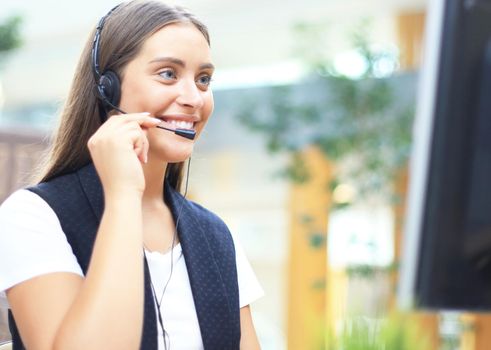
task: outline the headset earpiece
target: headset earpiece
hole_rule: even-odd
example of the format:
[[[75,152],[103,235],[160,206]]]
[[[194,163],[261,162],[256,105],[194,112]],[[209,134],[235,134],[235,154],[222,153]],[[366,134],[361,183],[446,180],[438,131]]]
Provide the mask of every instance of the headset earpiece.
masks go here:
[[[119,78],[117,74],[114,71],[108,70],[101,75],[97,85],[97,90],[99,97],[105,106],[109,110],[114,108],[114,106],[119,106],[121,95],[121,86]]]

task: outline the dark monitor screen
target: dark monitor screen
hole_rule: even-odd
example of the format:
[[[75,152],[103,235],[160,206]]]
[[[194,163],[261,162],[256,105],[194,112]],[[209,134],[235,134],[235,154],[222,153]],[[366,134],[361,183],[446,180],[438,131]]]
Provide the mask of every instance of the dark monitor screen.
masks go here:
[[[399,286],[399,300],[403,306],[414,305],[419,308],[478,311],[491,310],[491,0],[431,0],[427,17],[425,55],[421,73],[410,170],[410,177],[401,278]]]

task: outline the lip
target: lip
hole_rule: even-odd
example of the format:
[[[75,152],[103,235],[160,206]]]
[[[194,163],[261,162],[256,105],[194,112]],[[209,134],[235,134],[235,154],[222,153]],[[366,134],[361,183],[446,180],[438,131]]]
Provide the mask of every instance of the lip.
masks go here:
[[[172,123],[165,120],[172,120],[188,122],[194,123],[191,129],[194,130],[195,128],[196,123],[200,120],[198,116],[193,115],[181,114],[165,114],[167,115],[163,115],[155,116],[155,117],[162,120],[162,122],[160,125],[164,126],[171,129],[176,129],[175,124]]]

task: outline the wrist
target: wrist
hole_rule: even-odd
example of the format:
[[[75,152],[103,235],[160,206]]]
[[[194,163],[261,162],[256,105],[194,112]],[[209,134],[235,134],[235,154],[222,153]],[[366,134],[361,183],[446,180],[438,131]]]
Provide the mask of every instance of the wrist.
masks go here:
[[[141,204],[142,199],[143,195],[143,192],[138,190],[130,190],[126,189],[124,190],[110,190],[104,191],[104,199],[106,204],[117,203],[136,203]]]

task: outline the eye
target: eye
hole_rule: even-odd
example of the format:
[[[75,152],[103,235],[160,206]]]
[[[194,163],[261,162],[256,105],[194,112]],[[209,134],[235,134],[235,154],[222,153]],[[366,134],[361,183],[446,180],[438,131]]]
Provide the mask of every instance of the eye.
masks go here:
[[[197,82],[197,84],[202,86],[204,87],[208,87],[210,84],[212,80],[212,79],[211,75],[205,74],[200,76],[199,76],[196,82]]]
[[[166,80],[175,80],[177,79],[176,74],[173,69],[167,69],[158,73],[160,77],[161,77]]]

